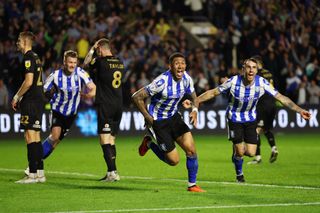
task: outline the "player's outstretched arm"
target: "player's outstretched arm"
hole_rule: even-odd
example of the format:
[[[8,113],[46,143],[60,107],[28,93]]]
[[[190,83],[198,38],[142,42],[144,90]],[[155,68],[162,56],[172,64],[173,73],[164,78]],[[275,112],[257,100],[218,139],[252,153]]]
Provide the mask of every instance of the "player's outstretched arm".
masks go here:
[[[218,88],[216,86],[216,88],[209,90],[205,92],[199,96],[198,96],[197,100],[198,98],[198,102],[199,104],[206,101],[211,99],[221,94],[220,93],[220,92]]]
[[[306,120],[310,119],[311,115],[311,113],[303,109],[297,105],[289,98],[279,93],[274,97],[284,105],[292,110],[297,112],[298,113]]]
[[[199,104],[215,97],[219,95],[220,95],[220,90],[219,92],[218,88],[214,88],[216,89],[212,89],[205,92],[196,98],[195,99],[194,103],[196,103],[198,107],[199,105]],[[188,99],[187,99],[183,101],[182,104],[184,108],[188,109],[192,107],[194,107],[193,102]]]
[[[139,110],[143,115],[147,123],[146,125],[149,127],[152,126],[153,122],[153,118],[148,112],[145,106],[145,102],[143,101],[150,95],[146,92],[145,88],[142,88],[136,92],[132,95],[132,100],[135,105],[136,105]]]

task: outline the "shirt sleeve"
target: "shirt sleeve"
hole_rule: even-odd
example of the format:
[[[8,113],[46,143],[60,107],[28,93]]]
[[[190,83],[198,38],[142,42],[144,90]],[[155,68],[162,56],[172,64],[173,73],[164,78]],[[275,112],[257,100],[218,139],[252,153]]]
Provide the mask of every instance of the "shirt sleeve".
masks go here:
[[[145,88],[147,92],[150,96],[153,96],[158,93],[164,90],[165,84],[165,80],[160,76],[155,79],[148,85]]]
[[[79,68],[79,75],[82,80],[84,83],[86,85],[91,82],[92,82],[92,80],[87,72],[81,68]]]
[[[24,62],[25,74],[30,73],[35,73],[35,60],[33,60],[33,58],[29,55],[25,55],[24,58]]]
[[[266,79],[261,77],[262,79],[263,85],[265,92],[269,94],[274,97],[275,96],[278,94],[278,91],[274,88],[272,84],[269,83]]]
[[[44,86],[43,85],[44,92],[50,91],[51,89],[54,85],[54,76],[55,72],[54,72],[50,74],[46,80]]]
[[[186,91],[187,94],[191,94],[195,91],[193,79],[192,80],[191,76],[187,75],[188,76],[185,81],[188,81],[186,82],[187,86]]]
[[[231,88],[233,80],[236,78],[234,76],[230,78],[222,84],[221,83],[218,87],[219,92],[220,90],[220,93],[226,93]]]

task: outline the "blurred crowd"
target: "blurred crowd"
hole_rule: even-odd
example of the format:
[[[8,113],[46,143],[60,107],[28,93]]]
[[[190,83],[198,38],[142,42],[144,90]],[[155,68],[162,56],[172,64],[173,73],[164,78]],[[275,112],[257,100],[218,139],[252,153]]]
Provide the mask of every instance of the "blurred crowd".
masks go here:
[[[77,51],[81,62],[95,41],[100,38],[105,37],[110,38],[113,52],[125,63],[126,73],[124,81],[124,100],[125,107],[131,107],[130,97],[135,91],[151,82],[155,76],[168,69],[168,56],[177,50],[187,55],[188,72],[193,77],[197,94],[220,84],[220,79],[238,73],[244,59],[254,55],[261,55],[265,68],[271,71],[274,76],[275,86],[282,93],[286,95],[299,104],[319,104],[320,88],[320,74],[319,69],[320,51],[320,3],[315,0],[293,0],[289,1],[273,0],[139,0],[18,0],[6,1],[0,0],[0,107],[8,107],[8,103],[21,84],[22,80],[19,74],[23,70],[21,66],[22,54],[18,53],[15,45],[19,32],[27,30],[34,32],[36,39],[34,50],[42,58],[45,78],[54,70],[61,66],[63,52],[69,48]],[[207,44],[191,49],[188,36],[181,26],[182,17],[203,17],[214,25],[217,29],[216,34],[211,35]],[[223,98],[210,103],[216,106],[226,104]],[[89,105],[93,103],[88,101],[84,104]]]

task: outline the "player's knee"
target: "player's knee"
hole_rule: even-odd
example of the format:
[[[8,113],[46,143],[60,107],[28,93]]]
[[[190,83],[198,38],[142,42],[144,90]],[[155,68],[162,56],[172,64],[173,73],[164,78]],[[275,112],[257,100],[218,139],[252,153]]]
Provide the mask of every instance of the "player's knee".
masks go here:
[[[241,152],[236,152],[235,155],[237,157],[243,157],[244,156],[244,152],[240,151]]]
[[[197,154],[195,149],[189,149],[191,150],[186,150],[186,156],[196,156]]]
[[[250,157],[254,157],[255,156],[255,152],[248,151],[247,153],[246,151],[246,156]]]
[[[234,152],[235,150],[235,156],[242,157],[244,156],[245,152],[245,148],[241,145],[239,146],[235,145],[234,148],[235,146],[234,150],[235,148]]]
[[[58,135],[52,134],[51,137],[50,137],[53,142],[60,140],[60,135]]]
[[[167,158],[166,160],[167,164],[171,166],[175,166],[179,163],[180,159],[178,158]]]
[[[174,166],[178,165],[179,161],[179,159],[175,160],[168,160],[167,162],[169,166]]]

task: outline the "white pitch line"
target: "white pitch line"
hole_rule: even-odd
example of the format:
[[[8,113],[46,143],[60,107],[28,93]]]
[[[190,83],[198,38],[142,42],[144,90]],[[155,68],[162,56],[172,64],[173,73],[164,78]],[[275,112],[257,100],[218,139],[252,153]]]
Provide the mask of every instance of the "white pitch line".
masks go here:
[[[310,202],[308,203],[283,203],[263,204],[242,205],[236,205],[208,206],[202,206],[182,207],[162,208],[154,208],[134,209],[125,209],[105,210],[93,210],[83,211],[85,210],[80,211],[76,211],[58,212],[46,212],[49,213],[94,213],[115,212],[140,212],[161,211],[180,211],[187,210],[214,209],[226,209],[243,208],[247,208],[268,207],[277,207],[298,206],[309,206],[320,205],[320,202]]]
[[[290,186],[286,185],[263,184],[247,183],[241,183],[241,184],[234,182],[226,182],[220,181],[222,182],[216,181],[203,181],[199,180],[198,183],[215,184],[225,185],[246,186],[263,187],[276,188],[293,189],[314,190],[320,190],[320,187],[299,186],[295,185]],[[168,181],[179,182],[186,182],[186,180],[177,179],[165,178],[146,177],[138,176],[121,176],[121,178],[129,179],[148,180]],[[64,175],[81,176],[98,178],[99,176],[97,175],[86,173],[71,172],[53,171],[46,171],[46,173],[51,174]],[[19,169],[0,168],[0,171],[17,172],[23,172],[23,170]]]

